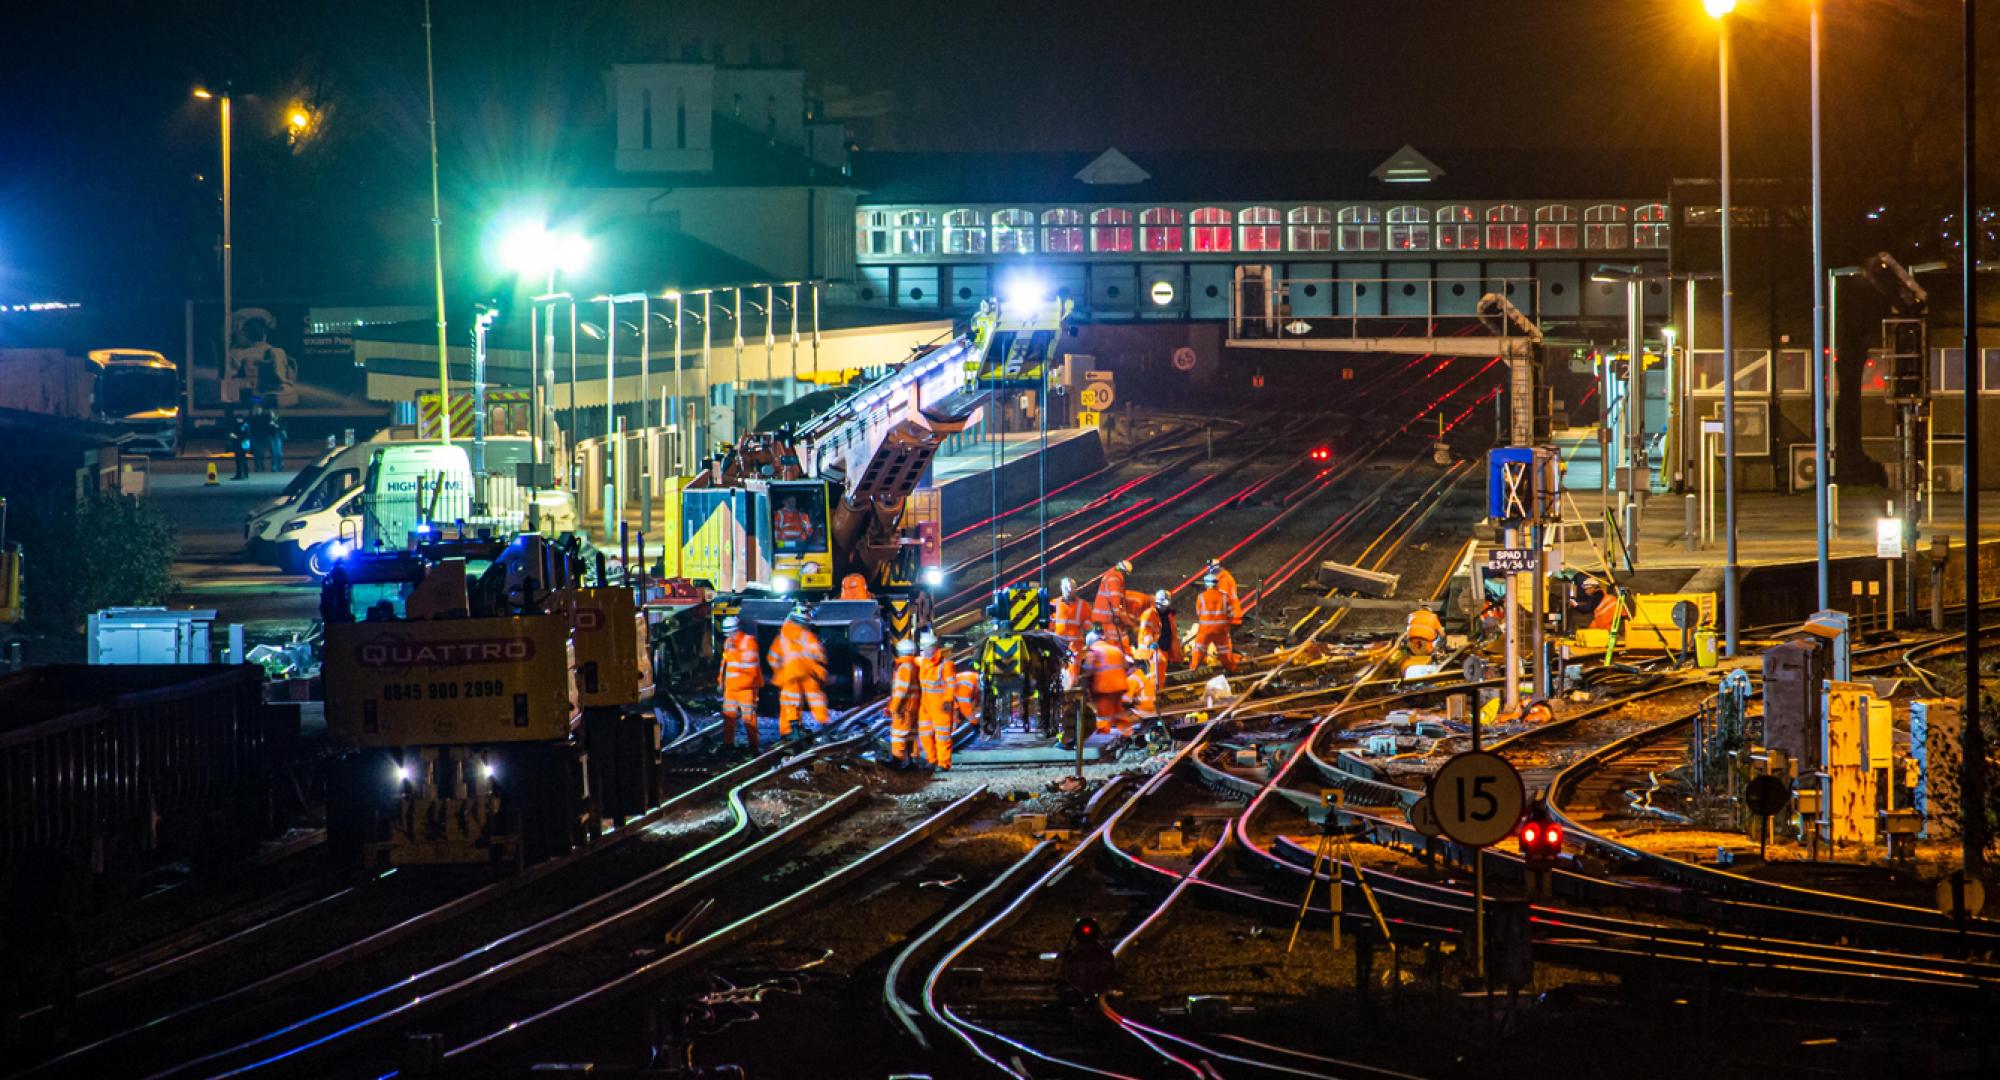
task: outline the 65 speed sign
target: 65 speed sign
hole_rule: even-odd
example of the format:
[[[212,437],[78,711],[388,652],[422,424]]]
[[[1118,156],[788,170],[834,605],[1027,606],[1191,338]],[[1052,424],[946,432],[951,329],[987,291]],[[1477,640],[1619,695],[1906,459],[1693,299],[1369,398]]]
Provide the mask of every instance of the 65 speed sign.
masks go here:
[[[1525,802],[1524,786],[1515,768],[1503,758],[1490,752],[1476,751],[1453,756],[1433,777],[1429,790],[1430,806],[1439,827],[1455,841],[1473,847],[1490,846],[1510,835],[1520,818]]]

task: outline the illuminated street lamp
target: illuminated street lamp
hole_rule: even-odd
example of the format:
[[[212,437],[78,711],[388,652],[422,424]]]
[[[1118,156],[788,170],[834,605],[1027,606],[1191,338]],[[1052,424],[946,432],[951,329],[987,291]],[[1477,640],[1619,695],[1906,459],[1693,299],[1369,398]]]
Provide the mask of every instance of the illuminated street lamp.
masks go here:
[[[570,300],[572,369],[569,407],[571,432],[575,429],[574,373],[575,333],[575,299],[556,290],[557,273],[577,274],[587,263],[591,248],[587,239],[574,232],[553,232],[540,223],[516,225],[503,234],[497,250],[500,267],[523,277],[544,279],[544,293],[533,298],[533,304],[547,303],[545,317],[538,308],[531,308],[531,321],[545,321],[545,327],[530,325],[531,365],[536,386],[543,390],[544,401],[536,410],[536,423],[544,428],[537,442],[538,461],[543,453],[543,443],[553,441],[546,427],[545,411],[552,413],[555,355],[555,305],[558,300]],[[537,349],[545,329],[546,379]]]
[[[1733,275],[1731,255],[1732,213],[1730,155],[1728,50],[1730,13],[1735,9],[1735,0],[1704,0],[1704,10],[1718,22],[1718,56],[1720,155],[1719,159],[1721,272],[1722,276],[1723,424],[1726,551],[1724,585],[1725,654],[1730,657],[1738,656],[1739,601],[1739,579],[1736,486],[1736,422],[1735,399],[1736,379],[1733,324]]]
[[[231,129],[232,99],[227,85],[218,96],[203,86],[193,90],[193,97],[202,100],[219,100],[222,222],[221,257],[222,299],[222,327],[219,345],[218,372],[226,371],[233,334],[232,158]]]

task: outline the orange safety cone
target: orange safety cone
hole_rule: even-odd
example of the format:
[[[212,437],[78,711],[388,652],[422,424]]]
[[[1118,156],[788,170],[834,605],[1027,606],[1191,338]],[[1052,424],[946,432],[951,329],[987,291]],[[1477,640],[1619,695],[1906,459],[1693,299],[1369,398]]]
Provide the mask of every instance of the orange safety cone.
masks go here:
[[[215,486],[219,485],[219,478],[216,464],[212,460],[206,464],[205,486]]]

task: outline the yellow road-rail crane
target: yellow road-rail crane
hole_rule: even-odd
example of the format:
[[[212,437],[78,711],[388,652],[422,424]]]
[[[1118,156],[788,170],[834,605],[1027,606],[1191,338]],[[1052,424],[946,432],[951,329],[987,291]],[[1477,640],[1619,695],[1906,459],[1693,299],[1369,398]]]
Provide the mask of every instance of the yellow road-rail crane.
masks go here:
[[[639,814],[658,801],[658,735],[649,706],[653,680],[645,626],[630,588],[586,584],[582,559],[532,533],[509,541],[463,540],[418,544],[404,551],[358,552],[341,561],[323,582],[324,674],[329,734],[344,750],[328,777],[328,834],[338,858],[366,867],[445,862],[533,861],[569,850],[598,836],[603,822]]]
[[[1042,387],[1073,305],[1068,300],[986,302],[963,333],[832,395],[816,412],[781,411],[787,421],[748,434],[719,455],[682,490],[682,573],[717,590],[716,617],[734,613],[754,623],[765,646],[795,600],[814,600],[813,623],[829,653],[830,698],[838,707],[852,706],[884,693],[893,667],[892,640],[912,635],[931,619],[931,590],[943,585],[941,524],[937,491],[918,488],[944,440],[977,421],[979,409],[997,389]],[[856,573],[867,583],[869,600],[836,599],[842,580]]]

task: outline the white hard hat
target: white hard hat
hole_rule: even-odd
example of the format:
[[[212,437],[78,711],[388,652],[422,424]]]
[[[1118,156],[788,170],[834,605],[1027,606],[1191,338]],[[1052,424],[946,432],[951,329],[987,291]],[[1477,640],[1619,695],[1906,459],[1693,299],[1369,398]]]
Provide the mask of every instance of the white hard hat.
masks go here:
[[[939,644],[939,640],[933,632],[929,630],[924,630],[920,636],[919,642],[922,650],[927,652],[936,648]]]
[[[1070,578],[1066,577],[1060,580],[1059,586],[1062,593],[1067,594],[1074,590],[1074,581]]]
[[[1157,606],[1164,607],[1170,606],[1172,601],[1171,595],[1166,589],[1161,589],[1156,592],[1154,596],[1154,600]]]
[[[1204,584],[1210,586],[1216,586],[1219,582],[1219,575],[1213,570],[1204,573],[1202,580]]]
[[[1086,645],[1094,644],[1101,640],[1101,635],[1098,630],[1092,629],[1086,633],[1085,640]]]
[[[915,644],[909,638],[901,638],[895,644],[895,654],[902,657],[915,656],[917,651]]]
[[[1114,569],[1123,574],[1128,574],[1132,572],[1133,566],[1129,560],[1121,560],[1115,565]]]
[[[740,623],[737,616],[732,615],[724,617],[721,626],[724,633],[734,633],[739,629]]]

